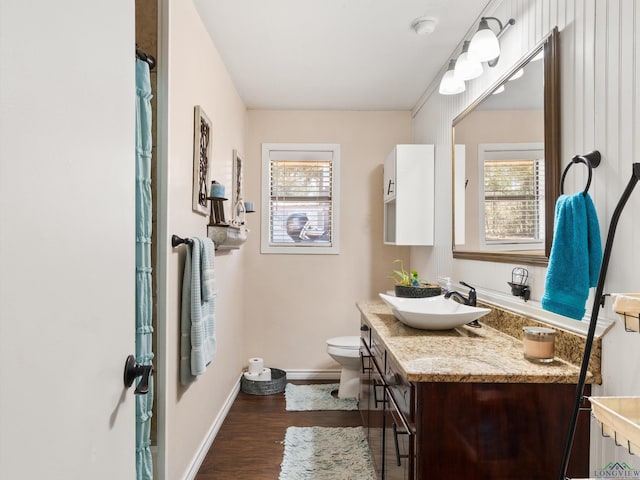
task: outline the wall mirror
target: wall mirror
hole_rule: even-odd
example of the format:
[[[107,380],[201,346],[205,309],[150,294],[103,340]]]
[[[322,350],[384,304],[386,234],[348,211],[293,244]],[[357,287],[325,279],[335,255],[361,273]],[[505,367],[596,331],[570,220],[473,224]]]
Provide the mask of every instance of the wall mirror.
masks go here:
[[[457,258],[522,264],[547,265],[553,234],[554,205],[559,193],[560,165],[560,98],[558,40],[558,32],[556,27],[548,36],[453,121],[453,257]]]

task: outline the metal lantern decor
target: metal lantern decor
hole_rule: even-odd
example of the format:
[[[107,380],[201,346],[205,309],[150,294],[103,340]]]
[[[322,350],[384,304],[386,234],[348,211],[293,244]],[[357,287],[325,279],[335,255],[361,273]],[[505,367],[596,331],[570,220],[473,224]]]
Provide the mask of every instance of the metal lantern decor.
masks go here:
[[[528,278],[528,272],[526,268],[520,267],[515,267],[512,271],[512,281],[507,283],[510,285],[512,295],[522,297],[526,302],[530,297],[530,288],[526,285]]]

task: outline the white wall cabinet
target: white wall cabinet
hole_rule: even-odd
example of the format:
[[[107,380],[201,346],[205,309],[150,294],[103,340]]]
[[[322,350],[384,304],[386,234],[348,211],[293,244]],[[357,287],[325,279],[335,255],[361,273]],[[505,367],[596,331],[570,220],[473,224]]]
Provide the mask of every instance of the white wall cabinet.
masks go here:
[[[427,246],[434,245],[434,145],[403,144],[396,146],[386,159],[384,165],[384,243],[392,245],[404,245]]]

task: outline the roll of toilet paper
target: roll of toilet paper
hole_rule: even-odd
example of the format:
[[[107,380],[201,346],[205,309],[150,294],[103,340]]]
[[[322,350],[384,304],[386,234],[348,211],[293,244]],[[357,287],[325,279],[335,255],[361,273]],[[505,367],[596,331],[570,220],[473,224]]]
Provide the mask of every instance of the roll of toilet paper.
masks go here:
[[[262,358],[256,357],[254,358],[250,358],[248,361],[249,365],[248,369],[249,373],[257,375],[261,373],[264,367],[264,362]]]
[[[262,368],[260,372],[256,373],[246,372],[244,373],[244,377],[249,380],[254,381],[271,381],[272,379],[271,372],[271,368]]]

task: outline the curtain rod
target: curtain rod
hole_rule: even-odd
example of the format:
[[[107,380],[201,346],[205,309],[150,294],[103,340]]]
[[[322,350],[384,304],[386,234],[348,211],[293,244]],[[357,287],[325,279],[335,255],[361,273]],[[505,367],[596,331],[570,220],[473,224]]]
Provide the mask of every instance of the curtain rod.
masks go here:
[[[139,48],[137,44],[136,45],[136,51],[135,49],[136,54],[136,58],[145,62],[149,64],[149,69],[151,70],[155,67],[156,63],[156,59],[152,56],[147,54]]]

